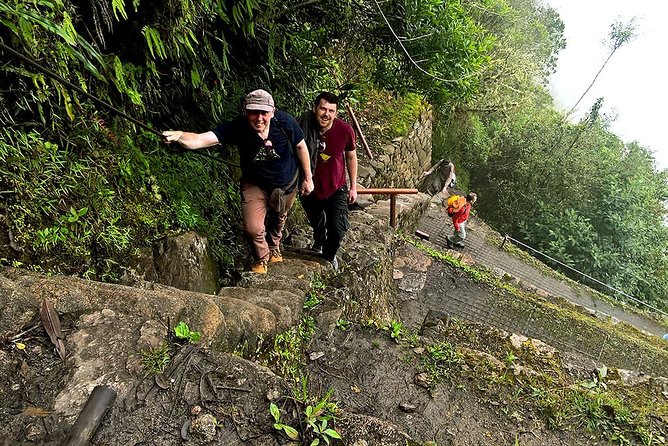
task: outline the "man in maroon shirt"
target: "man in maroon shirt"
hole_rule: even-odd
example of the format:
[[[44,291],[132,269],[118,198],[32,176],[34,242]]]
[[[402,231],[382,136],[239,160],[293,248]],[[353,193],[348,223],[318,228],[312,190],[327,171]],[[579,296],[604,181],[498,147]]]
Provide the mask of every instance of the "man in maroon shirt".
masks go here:
[[[354,130],[349,124],[337,118],[339,97],[329,92],[323,92],[316,97],[313,110],[302,116],[300,122],[311,157],[311,169],[313,173],[314,190],[312,194],[300,197],[304,209],[314,232],[313,250],[322,253],[323,258],[331,262],[334,269],[339,270],[336,255],[349,224],[348,215],[348,204],[357,201],[357,159],[355,147],[356,141]],[[350,185],[348,189],[346,178],[346,172]]]

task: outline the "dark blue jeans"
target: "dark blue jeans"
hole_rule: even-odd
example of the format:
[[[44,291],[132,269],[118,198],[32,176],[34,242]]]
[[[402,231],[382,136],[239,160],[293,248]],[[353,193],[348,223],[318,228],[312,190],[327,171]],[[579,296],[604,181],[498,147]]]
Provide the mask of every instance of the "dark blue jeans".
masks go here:
[[[314,240],[314,246],[322,246],[323,252],[323,258],[331,262],[334,259],[345,233],[349,227],[348,208],[348,190],[346,186],[339,189],[328,198],[324,200],[317,199],[314,194],[300,197],[302,205],[304,209],[310,224],[313,228]]]

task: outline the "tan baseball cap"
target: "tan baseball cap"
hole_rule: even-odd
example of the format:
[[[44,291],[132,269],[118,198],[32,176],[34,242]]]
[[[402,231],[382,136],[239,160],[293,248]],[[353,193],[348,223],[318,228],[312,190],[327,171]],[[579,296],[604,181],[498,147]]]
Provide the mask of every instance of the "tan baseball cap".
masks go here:
[[[265,111],[270,112],[274,110],[274,101],[272,96],[266,91],[261,89],[257,89],[247,94],[244,100],[244,110],[254,110]]]

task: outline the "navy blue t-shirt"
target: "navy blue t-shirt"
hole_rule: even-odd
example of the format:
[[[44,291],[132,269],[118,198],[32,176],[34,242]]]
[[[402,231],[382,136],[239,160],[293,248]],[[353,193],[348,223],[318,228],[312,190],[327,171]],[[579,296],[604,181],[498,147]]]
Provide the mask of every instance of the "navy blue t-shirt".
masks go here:
[[[283,188],[291,184],[297,172],[298,162],[293,147],[305,138],[296,120],[287,113],[276,110],[271,122],[267,141],[263,140],[249,125],[246,117],[242,115],[231,121],[223,122],[212,130],[221,144],[232,144],[237,146],[239,150],[242,176],[241,181],[246,181],[266,189]]]

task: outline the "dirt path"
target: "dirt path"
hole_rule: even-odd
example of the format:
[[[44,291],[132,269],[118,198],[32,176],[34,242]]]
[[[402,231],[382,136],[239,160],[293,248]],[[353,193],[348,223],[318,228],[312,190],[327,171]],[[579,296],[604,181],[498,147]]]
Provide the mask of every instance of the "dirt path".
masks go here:
[[[468,227],[466,245],[462,252],[470,256],[478,263],[498,271],[502,271],[513,277],[555,296],[560,297],[574,304],[623,321],[639,329],[657,336],[661,336],[668,330],[653,321],[597,298],[583,287],[574,287],[566,282],[547,275],[535,267],[488,243],[487,239],[491,236],[502,238],[499,234],[495,232],[477,218],[473,218]],[[452,223],[438,204],[442,201],[442,196],[436,195],[433,200],[429,210],[422,219],[419,229],[430,235],[430,242],[445,250],[445,238],[453,233]],[[465,314],[476,313],[475,308],[471,308]],[[494,325],[494,319],[489,321]]]

